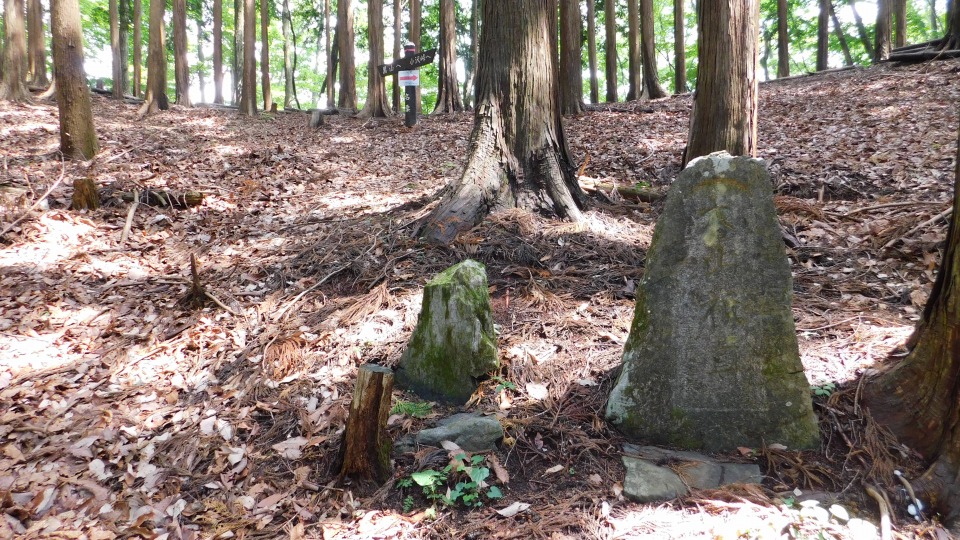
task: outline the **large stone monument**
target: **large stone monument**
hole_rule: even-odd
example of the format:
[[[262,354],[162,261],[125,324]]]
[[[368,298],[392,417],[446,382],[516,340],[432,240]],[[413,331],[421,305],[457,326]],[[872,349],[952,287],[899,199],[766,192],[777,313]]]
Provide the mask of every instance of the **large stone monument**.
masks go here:
[[[692,161],[670,189],[647,256],[647,268],[636,292],[636,309],[623,357],[623,369],[612,390],[606,409],[607,418],[629,437],[656,444],[717,451],[778,442],[792,448],[810,448],[818,445],[819,435],[808,384],[800,361],[791,308],[792,280],[774,207],[770,180],[761,160],[730,156],[723,151]]]
[[[485,375],[499,367],[497,348],[485,269],[483,265],[473,260],[467,260],[443,271],[425,286],[420,317],[406,349],[402,355],[396,377],[401,386],[408,388],[423,397],[450,403],[466,403]]]

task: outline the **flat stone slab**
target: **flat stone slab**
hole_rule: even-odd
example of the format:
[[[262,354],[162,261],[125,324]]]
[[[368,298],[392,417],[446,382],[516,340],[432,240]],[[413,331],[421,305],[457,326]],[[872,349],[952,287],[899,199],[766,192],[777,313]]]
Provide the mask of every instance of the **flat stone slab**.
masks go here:
[[[688,494],[690,489],[713,489],[726,485],[738,483],[759,483],[762,478],[759,466],[753,464],[731,463],[720,462],[708,456],[694,452],[669,450],[657,447],[625,444],[622,459],[627,471],[624,482],[624,494],[632,500],[643,503],[654,502],[673,499]]]
[[[454,442],[464,450],[470,452],[484,452],[494,450],[497,444],[505,435],[502,426],[496,417],[482,415],[474,413],[460,413],[441,420],[436,427],[423,430],[415,437],[416,442],[421,445],[440,447],[441,442],[446,440]]]

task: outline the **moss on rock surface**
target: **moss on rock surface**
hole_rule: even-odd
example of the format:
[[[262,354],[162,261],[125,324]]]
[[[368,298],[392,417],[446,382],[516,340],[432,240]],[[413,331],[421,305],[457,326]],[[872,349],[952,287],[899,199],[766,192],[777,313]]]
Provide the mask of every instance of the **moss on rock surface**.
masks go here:
[[[648,252],[646,273],[637,288],[635,313],[623,358],[623,369],[608,399],[606,417],[628,436],[652,443],[714,451],[778,442],[793,448],[809,448],[818,445],[819,434],[809,389],[800,360],[791,308],[792,280],[777,219],[768,175],[760,160],[718,153],[693,161],[672,186]]]
[[[497,348],[485,269],[482,264],[468,259],[440,273],[425,286],[422,307],[418,323],[401,358],[396,376],[399,384],[425,398],[451,403],[465,403],[473,393],[484,376],[499,367]]]

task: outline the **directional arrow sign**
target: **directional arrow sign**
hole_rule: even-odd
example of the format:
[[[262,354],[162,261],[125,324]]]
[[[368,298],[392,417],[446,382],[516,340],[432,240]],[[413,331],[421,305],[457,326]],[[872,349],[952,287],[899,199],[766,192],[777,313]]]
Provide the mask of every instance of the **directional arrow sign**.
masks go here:
[[[412,70],[431,63],[435,60],[437,49],[431,49],[414,54],[414,55],[402,58],[390,64],[379,65],[378,68],[382,76],[386,76],[391,75],[398,71],[403,71]]]

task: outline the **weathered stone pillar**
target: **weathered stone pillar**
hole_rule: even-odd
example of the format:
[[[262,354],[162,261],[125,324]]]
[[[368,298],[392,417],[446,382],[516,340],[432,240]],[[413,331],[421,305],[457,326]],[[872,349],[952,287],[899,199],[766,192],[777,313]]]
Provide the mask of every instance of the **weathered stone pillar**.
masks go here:
[[[637,289],[635,314],[623,357],[623,369],[609,397],[605,416],[626,435],[651,443],[714,451],[726,450],[779,442],[793,448],[816,447],[819,437],[809,388],[800,360],[791,308],[792,282],[775,210],[769,176],[760,160],[717,153],[692,161],[671,188],[647,255],[647,270]]]

